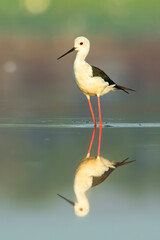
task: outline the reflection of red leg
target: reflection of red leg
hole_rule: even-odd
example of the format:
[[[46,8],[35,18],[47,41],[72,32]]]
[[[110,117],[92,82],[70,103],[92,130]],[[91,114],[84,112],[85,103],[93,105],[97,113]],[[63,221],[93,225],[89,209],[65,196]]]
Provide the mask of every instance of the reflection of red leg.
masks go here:
[[[99,127],[102,126],[102,122],[101,113],[100,101],[100,97],[98,95],[97,97],[98,102],[99,116]]]
[[[102,129],[102,125],[99,125],[99,135],[98,148],[98,156],[96,157],[100,157],[100,149],[101,143]]]
[[[88,100],[89,105],[92,117],[93,118],[94,126],[96,126],[96,123],[93,111],[91,103],[90,98],[87,98]]]
[[[90,157],[90,154],[93,142],[96,130],[96,126],[95,124],[92,136],[90,143],[89,149],[88,150],[87,157]]]

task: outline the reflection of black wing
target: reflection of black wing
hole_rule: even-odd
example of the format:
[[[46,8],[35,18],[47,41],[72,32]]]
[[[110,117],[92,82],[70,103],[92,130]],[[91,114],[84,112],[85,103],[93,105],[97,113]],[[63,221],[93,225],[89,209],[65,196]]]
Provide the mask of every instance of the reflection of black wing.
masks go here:
[[[93,177],[92,186],[93,187],[103,182],[117,167],[122,166],[129,163],[133,162],[136,160],[126,161],[130,158],[127,158],[125,159],[121,162],[115,162],[115,168],[109,168],[109,170],[105,172],[104,173],[104,174],[99,177]]]
[[[92,186],[93,187],[101,183],[111,174],[114,169],[115,171],[115,168],[109,168],[109,170],[105,172],[104,173],[102,176],[98,177],[93,177]]]
[[[94,66],[92,66],[93,76],[94,77],[101,77],[104,81],[109,83],[109,85],[111,85],[115,84],[109,77],[107,74],[100,69]]]

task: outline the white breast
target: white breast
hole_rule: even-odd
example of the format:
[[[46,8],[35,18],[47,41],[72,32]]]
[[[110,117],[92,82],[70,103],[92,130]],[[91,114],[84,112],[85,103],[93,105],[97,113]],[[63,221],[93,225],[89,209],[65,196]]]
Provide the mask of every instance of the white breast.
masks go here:
[[[84,94],[87,95],[94,96],[98,94],[101,95],[101,94],[108,85],[101,77],[93,77],[92,68],[87,62],[83,61],[80,62],[75,60],[74,65],[74,74],[76,82],[79,87]]]

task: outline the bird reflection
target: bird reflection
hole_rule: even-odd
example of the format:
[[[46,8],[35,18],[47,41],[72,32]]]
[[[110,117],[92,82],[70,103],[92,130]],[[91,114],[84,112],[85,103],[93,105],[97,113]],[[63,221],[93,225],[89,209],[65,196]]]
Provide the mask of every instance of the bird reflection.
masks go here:
[[[135,160],[128,161],[128,158],[127,158],[120,162],[112,162],[107,159],[106,159],[101,156],[93,156],[95,157],[90,156],[90,152],[92,147],[93,142],[96,128],[94,128],[89,148],[87,155],[82,161],[79,165],[76,171],[74,182],[74,190],[77,200],[76,202],[73,202],[63,196],[59,194],[58,195],[72,205],[73,205],[76,216],[83,217],[87,215],[89,211],[89,202],[86,196],[86,193],[90,188],[95,186],[101,183],[117,168],[135,161]]]

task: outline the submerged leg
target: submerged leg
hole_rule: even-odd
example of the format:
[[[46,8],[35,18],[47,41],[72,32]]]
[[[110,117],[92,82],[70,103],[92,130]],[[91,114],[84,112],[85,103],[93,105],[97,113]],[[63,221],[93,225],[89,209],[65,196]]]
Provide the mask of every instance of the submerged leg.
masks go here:
[[[87,96],[88,101],[91,113],[94,124],[95,127],[96,125],[96,123],[93,110],[92,107],[90,99],[90,96]]]
[[[87,158],[90,157],[90,154],[93,143],[94,138],[96,130],[96,126],[95,124],[92,136],[90,143],[90,145],[88,151],[86,158],[87,156]]]

